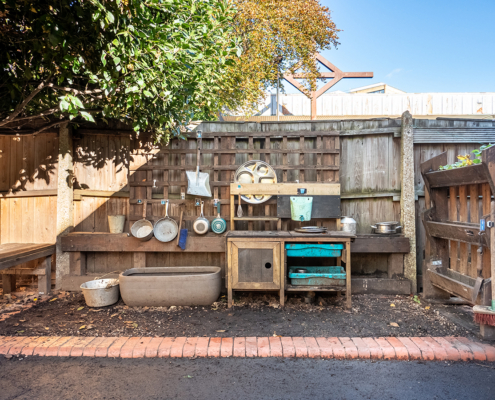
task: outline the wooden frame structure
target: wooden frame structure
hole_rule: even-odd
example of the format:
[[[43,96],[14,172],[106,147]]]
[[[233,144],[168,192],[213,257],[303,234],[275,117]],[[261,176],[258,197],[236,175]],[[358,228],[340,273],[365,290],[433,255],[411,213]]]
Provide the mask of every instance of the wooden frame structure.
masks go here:
[[[319,74],[319,78],[332,78],[330,82],[326,83],[323,87],[315,91],[310,91],[311,109],[311,120],[315,119],[317,114],[316,105],[317,99],[333,86],[341,80],[345,78],[373,78],[373,72],[344,72],[327,60],[320,54],[315,55],[316,62],[319,62],[328,68],[332,72],[324,72]],[[304,79],[306,74],[285,74],[284,77],[288,82],[303,93],[308,92],[296,79]]]
[[[431,207],[423,213],[423,222],[427,237],[427,242],[424,272],[424,292],[426,297],[436,297],[445,298],[453,294],[473,303],[487,305],[495,291],[492,286],[494,278],[491,272],[491,254],[495,252],[490,239],[495,232],[489,229],[481,236],[479,218],[490,219],[491,199],[495,192],[495,146],[482,151],[482,163],[471,166],[443,171],[438,170],[440,166],[447,164],[447,154],[443,153],[421,164],[421,170]],[[478,298],[473,302],[473,297],[479,254],[476,249],[481,246],[485,250],[481,267],[484,280]]]

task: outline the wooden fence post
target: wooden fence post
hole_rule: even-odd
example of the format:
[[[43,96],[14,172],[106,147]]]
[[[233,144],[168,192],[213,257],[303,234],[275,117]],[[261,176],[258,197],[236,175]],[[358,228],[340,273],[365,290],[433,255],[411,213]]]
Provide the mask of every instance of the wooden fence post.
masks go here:
[[[60,124],[59,131],[58,173],[57,194],[57,214],[56,229],[57,233],[56,248],[56,288],[60,290],[62,283],[62,278],[70,273],[70,256],[68,252],[62,252],[61,245],[61,237],[66,235],[72,231],[73,227],[73,152],[72,133],[68,122]]]
[[[401,208],[401,220],[402,230],[405,236],[409,238],[410,242],[410,252],[404,255],[404,276],[411,281],[412,287],[412,293],[417,293],[417,277],[416,254],[416,236],[415,203],[414,176],[414,155],[413,132],[413,122],[412,115],[407,111],[402,114],[401,139],[401,198],[400,202]]]

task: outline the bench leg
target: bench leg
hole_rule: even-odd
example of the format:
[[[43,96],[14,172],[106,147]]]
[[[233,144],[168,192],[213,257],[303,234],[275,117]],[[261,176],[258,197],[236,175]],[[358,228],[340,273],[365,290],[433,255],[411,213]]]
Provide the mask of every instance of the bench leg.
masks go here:
[[[3,274],[2,277],[2,282],[3,294],[8,294],[16,290],[16,275],[11,275]]]
[[[47,295],[50,293],[51,289],[51,256],[45,258],[40,266],[40,269],[44,269],[45,273],[44,275],[39,275],[38,278],[38,287],[39,295]]]

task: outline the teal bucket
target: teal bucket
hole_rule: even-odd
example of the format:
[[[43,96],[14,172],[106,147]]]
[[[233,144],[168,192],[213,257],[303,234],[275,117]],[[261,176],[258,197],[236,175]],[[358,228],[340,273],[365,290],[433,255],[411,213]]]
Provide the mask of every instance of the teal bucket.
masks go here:
[[[290,197],[291,213],[291,219],[295,221],[310,221],[312,212],[313,197]]]

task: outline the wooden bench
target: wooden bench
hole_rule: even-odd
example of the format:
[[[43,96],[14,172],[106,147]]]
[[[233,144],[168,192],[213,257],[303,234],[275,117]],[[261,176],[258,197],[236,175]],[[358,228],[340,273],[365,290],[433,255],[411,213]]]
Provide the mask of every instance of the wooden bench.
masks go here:
[[[2,275],[3,293],[8,294],[16,289],[15,275],[38,275],[38,285],[39,295],[48,294],[51,290],[51,256],[56,252],[54,244],[30,244],[11,243],[0,245],[0,274]],[[18,266],[24,263],[41,258],[44,258],[39,268],[33,269],[19,268]]]

